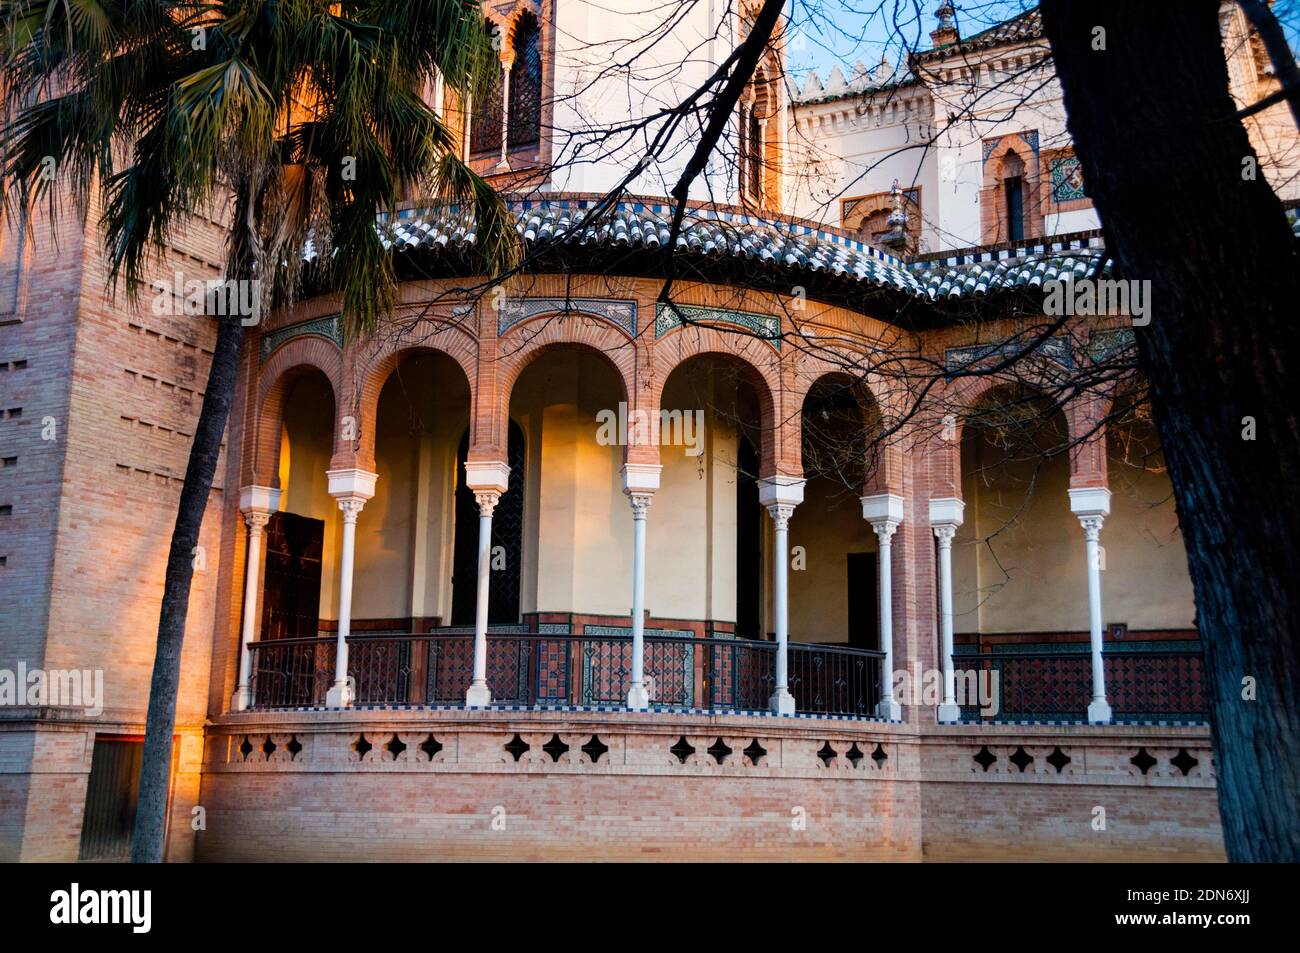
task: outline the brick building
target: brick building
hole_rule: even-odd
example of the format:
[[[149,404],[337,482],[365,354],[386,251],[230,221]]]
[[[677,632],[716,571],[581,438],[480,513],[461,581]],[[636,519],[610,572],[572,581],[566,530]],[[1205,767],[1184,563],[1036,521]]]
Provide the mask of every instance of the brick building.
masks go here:
[[[1130,390],[1098,389],[1054,405],[1033,394],[1133,334],[1128,316],[1079,317],[1061,341],[1003,378],[961,375],[1033,322],[1000,308],[1017,289],[1091,274],[1106,258],[1050,82],[1017,114],[942,132],[920,162],[872,158],[893,137],[930,136],[953,101],[1035,68],[1045,44],[1033,12],[962,41],[942,3],[933,46],[901,65],[784,83],[778,42],[745,95],[725,154],[699,185],[688,214],[671,308],[658,301],[671,207],[664,199],[685,154],[646,171],[604,219],[584,218],[637,155],[583,153],[608,120],[611,88],[589,81],[591,51],[646,27],[629,4],[627,23],[592,17],[584,3],[488,5],[488,26],[503,35],[500,104],[463,107],[434,89],[438,106],[462,117],[465,155],[511,194],[521,237],[539,263],[495,294],[468,296],[454,253],[473,231],[461,213],[414,203],[377,223],[403,274],[396,314],[374,335],[348,340],[337,297],[312,294],[252,329],[195,568],[179,705],[168,859],[544,858],[1004,858],[1008,843],[1036,858],[1218,858],[1222,857],[1190,584],[1169,485],[1149,418],[1116,412]],[[108,290],[96,229],[37,218],[0,239],[0,670],[101,672],[103,690],[94,707],[8,701],[0,709],[0,859],[41,860],[116,857],[126,842],[169,534],[214,335],[211,325]],[[223,224],[217,212],[176,239],[149,290],[221,273]],[[1264,169],[1290,198],[1299,149],[1280,106],[1251,118]],[[1225,4],[1224,32],[1235,93],[1247,103],[1266,95],[1271,81],[1239,14]],[[976,409],[1025,406],[1068,452],[1018,456]],[[698,12],[680,22],[654,55],[675,63],[672,43],[723,55],[745,12],[720,32]],[[938,370],[935,397],[913,408],[908,376],[864,371],[883,352]],[[630,116],[663,91],[645,70]],[[960,690],[998,675],[992,707]],[[707,65],[691,61],[671,81],[687,89]],[[834,461],[846,446],[861,446],[851,478]]]

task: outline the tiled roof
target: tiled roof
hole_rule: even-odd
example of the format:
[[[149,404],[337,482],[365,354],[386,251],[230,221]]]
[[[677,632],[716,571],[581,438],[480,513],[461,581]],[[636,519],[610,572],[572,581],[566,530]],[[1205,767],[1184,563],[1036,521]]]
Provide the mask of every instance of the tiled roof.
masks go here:
[[[760,269],[770,274],[789,271],[792,286],[807,274],[902,294],[906,297],[932,301],[983,297],[1002,290],[1038,287],[1067,273],[1080,277],[1093,272],[1101,261],[1101,275],[1111,271],[1099,232],[993,249],[978,249],[906,262],[836,230],[818,228],[812,223],[758,217],[729,209],[706,206],[688,209],[676,244],[680,254],[705,262],[734,265],[739,280]],[[666,201],[623,201],[596,221],[588,220],[595,200],[558,197],[509,203],[526,251],[618,256],[634,252],[656,252],[667,247],[673,206]],[[470,247],[475,241],[473,217],[469,210],[452,206],[406,210],[380,220],[377,228],[386,247],[399,254],[443,254]],[[1294,233],[1300,238],[1300,219],[1293,208],[1288,213]]]
[[[740,268],[786,269],[794,274],[813,273],[930,300],[987,294],[1002,289],[1040,285],[1068,271],[1081,276],[1094,267],[1101,253],[1095,247],[1034,246],[908,263],[842,233],[805,223],[762,218],[731,210],[704,207],[687,210],[677,244],[679,252],[702,259],[731,260]],[[672,211],[671,203],[623,201],[597,221],[587,221],[593,201],[556,199],[510,203],[518,232],[528,250],[656,251],[668,244]],[[475,242],[472,213],[460,207],[409,209],[378,223],[383,244],[400,254],[453,250]]]

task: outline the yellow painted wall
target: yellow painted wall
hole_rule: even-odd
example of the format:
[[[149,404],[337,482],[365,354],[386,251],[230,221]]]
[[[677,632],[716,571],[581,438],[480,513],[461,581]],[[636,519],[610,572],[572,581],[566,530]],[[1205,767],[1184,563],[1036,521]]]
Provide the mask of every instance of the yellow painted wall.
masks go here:
[[[790,547],[802,547],[807,568],[798,570],[793,559],[789,576],[789,630],[792,641],[848,643],[848,553],[876,552],[876,538],[868,522],[863,519],[859,493],[850,492],[843,482],[822,477],[809,480],[805,487],[804,502],[796,508],[790,530]]]
[[[424,356],[403,362],[382,390],[377,413],[376,450],[377,485],[375,494],[358,517],[353,592],[353,619],[404,618],[413,615],[450,617],[456,449],[469,420],[469,389],[459,368],[449,358]],[[308,377],[294,385],[286,403],[280,465],[283,510],[325,521],[320,610],[322,619],[337,619],[338,560],[341,544],[341,513],[329,494],[326,474],[331,456],[332,397],[323,378]],[[421,504],[427,519],[413,519]]]
[[[1123,449],[1123,441],[1112,440],[1108,463],[1108,481],[1112,494],[1111,513],[1102,531],[1106,570],[1103,574],[1104,611],[1107,622],[1124,622],[1132,629],[1191,628],[1194,624],[1194,601],[1185,551],[1167,473],[1163,469],[1163,458],[1157,453],[1149,455]],[[1140,435],[1149,443],[1154,443],[1149,433]]]
[[[1068,506],[1068,462],[1063,455],[1041,464],[1029,460],[1006,462],[1007,454],[969,433],[963,441],[963,496],[966,502],[965,521],[954,543],[954,630],[987,633],[1085,631],[1089,626],[1083,530]],[[1112,452],[1110,465],[1111,511],[1101,534],[1106,569],[1102,575],[1104,622],[1121,622],[1136,630],[1190,628],[1193,622],[1192,593],[1167,475],[1118,462]]]
[[[631,600],[631,511],[621,489],[622,447],[597,443],[598,411],[617,407],[622,395],[617,374],[597,357],[577,351],[559,351],[540,356],[520,376],[512,392],[511,415],[530,438],[528,493],[525,503],[526,551],[535,550],[535,561],[526,561],[523,611],[628,614]]]

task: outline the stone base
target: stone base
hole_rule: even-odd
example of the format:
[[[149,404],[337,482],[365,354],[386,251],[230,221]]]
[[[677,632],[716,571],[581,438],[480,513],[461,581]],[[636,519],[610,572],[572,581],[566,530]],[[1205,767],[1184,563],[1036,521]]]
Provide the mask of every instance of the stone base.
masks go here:
[[[937,710],[937,720],[940,722],[946,722],[955,723],[960,722],[961,718],[960,706],[953,704],[940,704]]]
[[[877,717],[889,721],[902,721],[902,713],[900,704],[894,699],[889,699],[882,699],[878,704],[876,710]]]
[[[1113,716],[1111,706],[1103,699],[1101,700],[1095,700],[1089,704],[1087,715],[1089,723],[1111,723]]]
[[[647,710],[650,706],[650,700],[648,692],[643,685],[633,685],[629,691],[627,701],[627,708],[634,710]]]
[[[771,711],[777,714],[784,715],[794,715],[796,712],[796,707],[795,700],[788,690],[778,690],[769,698],[769,706]]]
[[[252,702],[250,689],[247,687],[239,687],[232,696],[231,703],[231,710],[240,712],[245,711],[250,707]]]
[[[485,681],[474,681],[466,692],[466,703],[467,707],[483,708],[492,705],[492,698],[491,693]]]
[[[346,683],[336,683],[327,691],[326,700],[326,707],[333,708],[344,708],[351,707],[353,700],[351,686]]]

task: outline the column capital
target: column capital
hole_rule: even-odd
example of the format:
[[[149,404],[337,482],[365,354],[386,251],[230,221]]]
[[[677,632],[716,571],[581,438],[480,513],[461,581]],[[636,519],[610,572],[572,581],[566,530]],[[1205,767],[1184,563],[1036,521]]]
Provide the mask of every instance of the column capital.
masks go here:
[[[499,495],[507,490],[510,467],[503,461],[478,461],[466,460],[465,465],[466,486],[477,494],[481,491],[494,491]]]
[[[240,510],[247,516],[253,513],[269,514],[278,510],[281,496],[281,490],[276,488],[256,485],[249,485],[241,488],[240,493]]]
[[[1100,533],[1104,523],[1104,517],[1099,515],[1084,515],[1078,517],[1087,541],[1094,542],[1099,541]]]
[[[646,519],[648,509],[652,502],[654,493],[648,492],[631,492],[624,490],[628,498],[633,514],[634,520],[642,520]]]
[[[343,515],[343,522],[355,524],[367,500],[357,496],[340,496],[336,498],[338,506]]]
[[[935,524],[932,529],[935,536],[939,541],[941,546],[950,546],[956,534],[957,526],[951,523]]]
[[[271,515],[270,512],[259,510],[248,510],[243,513],[245,524],[252,536],[260,536],[268,523]]]
[[[929,520],[937,536],[941,527],[950,527],[954,530],[964,522],[964,501],[956,497],[944,497],[942,498],[932,498],[929,502]]]
[[[796,507],[795,504],[776,502],[764,504],[778,530],[787,530],[791,518]]]
[[[479,489],[474,491],[475,499],[479,509],[480,516],[484,516],[489,517],[493,516],[495,508],[499,501],[501,496],[501,492],[495,489]]]
[[[873,530],[877,536],[881,545],[889,545],[893,535],[896,533],[899,523],[891,521],[876,521],[871,523]]]
[[[873,495],[861,497],[863,517],[870,523],[879,536],[887,529],[888,535],[892,535],[904,517],[904,502],[902,497],[891,493]]]

